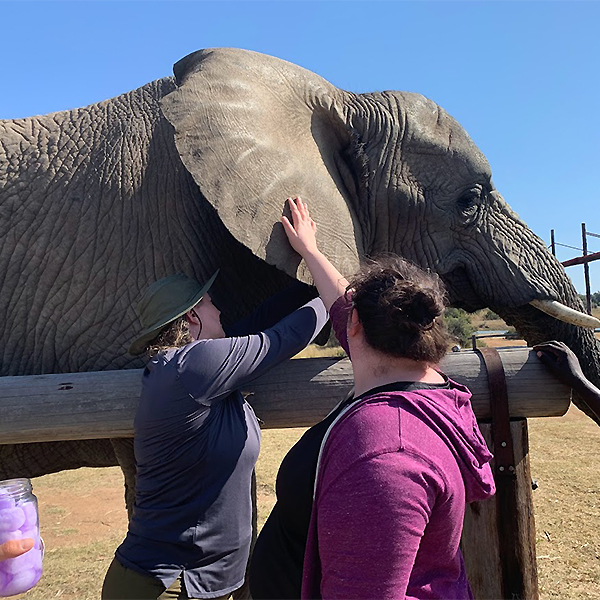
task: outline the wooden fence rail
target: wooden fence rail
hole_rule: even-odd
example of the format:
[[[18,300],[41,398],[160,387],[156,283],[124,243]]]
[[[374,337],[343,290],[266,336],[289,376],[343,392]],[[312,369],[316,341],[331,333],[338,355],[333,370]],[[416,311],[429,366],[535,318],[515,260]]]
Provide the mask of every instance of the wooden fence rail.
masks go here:
[[[131,437],[133,433],[133,420],[140,396],[142,371],[138,370],[113,371],[25,376],[0,378],[0,444],[119,437]],[[248,386],[249,399],[265,428],[306,427],[317,423],[350,390],[352,383],[351,365],[347,359],[320,358],[290,360]],[[511,417],[559,416],[565,413],[569,406],[570,390],[550,377],[541,363],[527,347],[499,350],[506,373]],[[468,386],[473,394],[473,406],[478,419],[490,419],[487,373],[478,354],[470,351],[447,354],[440,366],[453,379]]]

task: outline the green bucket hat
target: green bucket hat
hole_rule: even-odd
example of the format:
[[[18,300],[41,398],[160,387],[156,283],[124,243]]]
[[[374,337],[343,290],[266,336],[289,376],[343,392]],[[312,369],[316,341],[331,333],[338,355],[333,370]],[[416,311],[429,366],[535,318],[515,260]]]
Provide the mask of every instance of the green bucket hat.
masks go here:
[[[207,282],[203,285],[181,273],[160,279],[149,286],[143,295],[136,308],[142,324],[144,328],[142,332],[132,343],[129,348],[129,354],[138,355],[143,353],[146,346],[151,340],[159,334],[163,327],[183,315],[197,304],[208,291],[219,273],[218,269]]]

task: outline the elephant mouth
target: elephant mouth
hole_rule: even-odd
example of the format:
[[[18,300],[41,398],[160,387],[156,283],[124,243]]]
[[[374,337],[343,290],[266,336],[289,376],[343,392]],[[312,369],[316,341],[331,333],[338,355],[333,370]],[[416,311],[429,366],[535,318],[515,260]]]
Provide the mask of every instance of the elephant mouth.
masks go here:
[[[525,292],[525,297],[515,298],[505,297],[501,303],[496,300],[489,299],[491,288],[481,290],[479,285],[474,285],[466,270],[461,268],[441,275],[449,292],[451,305],[473,312],[487,306],[498,312],[498,308],[503,308],[512,312],[528,305],[560,322],[588,329],[594,329],[600,327],[600,320],[573,307],[580,303],[575,300],[575,290],[561,294],[554,295],[540,289],[536,290],[530,288],[529,293]],[[551,297],[559,297],[562,295],[571,307]]]

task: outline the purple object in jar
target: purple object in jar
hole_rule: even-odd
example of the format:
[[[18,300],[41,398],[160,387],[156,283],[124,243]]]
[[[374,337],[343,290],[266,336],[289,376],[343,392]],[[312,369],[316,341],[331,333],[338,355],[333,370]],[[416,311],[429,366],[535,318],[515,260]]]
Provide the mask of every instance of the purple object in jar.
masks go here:
[[[20,507],[15,507],[13,508],[8,508],[0,509],[0,531],[14,531],[19,529],[25,524],[25,514]]]
[[[25,520],[24,525],[27,529],[37,527],[38,521],[37,502],[28,501],[18,506],[23,510],[25,516]]]
[[[34,569],[26,569],[14,575],[8,575],[9,578],[4,586],[0,588],[0,596],[5,597],[23,593],[33,587],[39,580],[41,576],[41,572]]]
[[[6,508],[14,508],[15,504],[14,498],[13,500],[8,494],[8,493],[3,490],[0,490],[0,510]]]
[[[7,595],[9,595],[4,593],[4,591],[12,579],[12,576],[7,574],[0,570],[0,596],[3,597]]]
[[[0,597],[7,597],[22,593],[28,590],[38,582],[42,574],[42,566],[43,552],[41,548],[36,497],[32,492],[31,482],[26,478],[0,481],[0,544],[7,540],[30,538],[34,539],[34,548],[17,557],[0,562]]]
[[[15,575],[19,573],[20,571],[30,569],[37,569],[41,568],[42,560],[41,550],[33,548],[18,557],[5,560],[0,563],[0,570],[4,571],[5,573]]]

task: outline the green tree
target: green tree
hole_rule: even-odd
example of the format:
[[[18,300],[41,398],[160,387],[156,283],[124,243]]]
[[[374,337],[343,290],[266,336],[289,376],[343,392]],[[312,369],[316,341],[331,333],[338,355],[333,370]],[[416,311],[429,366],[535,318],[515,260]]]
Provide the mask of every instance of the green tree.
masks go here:
[[[590,296],[591,303],[591,307],[594,308],[598,308],[600,305],[600,291],[598,292],[592,293]],[[584,294],[577,294],[584,305],[585,307],[586,301],[586,295]]]
[[[499,315],[490,309],[486,309],[484,313],[483,314],[484,319],[489,320],[496,320],[500,319]]]
[[[444,319],[449,332],[458,342],[461,346],[465,346],[469,344],[472,336],[476,329],[472,322],[471,317],[465,310],[452,307],[445,310]]]

